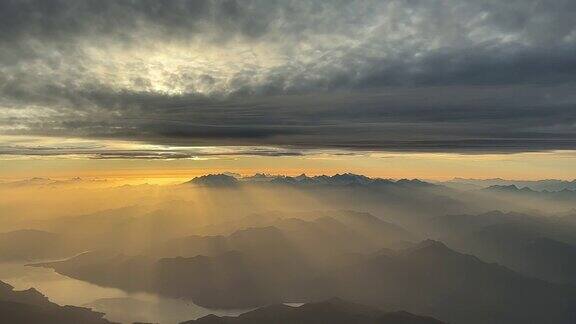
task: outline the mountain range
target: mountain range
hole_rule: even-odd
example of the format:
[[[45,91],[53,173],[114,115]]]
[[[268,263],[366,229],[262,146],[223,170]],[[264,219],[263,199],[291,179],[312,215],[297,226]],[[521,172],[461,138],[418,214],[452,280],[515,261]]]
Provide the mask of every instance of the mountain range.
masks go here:
[[[576,190],[576,179],[572,180],[544,179],[546,180],[510,180],[498,178],[490,179],[475,179],[455,178],[451,180],[439,182],[441,184],[456,188],[469,190],[480,189],[495,186],[515,186],[519,188],[528,188],[535,191],[561,191],[566,189],[569,190]]]
[[[316,176],[309,176],[302,174],[298,176],[270,175],[258,173],[253,176],[243,177],[234,176],[226,174],[211,174],[197,177],[185,183],[188,184],[210,186],[227,186],[236,185],[240,183],[264,183],[286,185],[297,185],[318,186],[322,185],[339,186],[355,186],[378,185],[400,185],[415,186],[419,185],[424,186],[433,186],[433,184],[414,179],[411,180],[407,179],[394,180],[377,178],[371,178],[363,175],[359,175],[350,173],[338,174],[331,176],[324,175]]]
[[[105,285],[137,290],[153,290],[172,297],[188,298],[200,305],[219,308],[251,307],[286,302],[309,302],[337,296],[358,303],[380,307],[387,310],[403,310],[418,314],[426,314],[450,323],[482,323],[509,324],[530,322],[568,324],[576,320],[576,287],[560,285],[529,278],[497,264],[484,262],[474,256],[458,253],[437,241],[427,240],[408,248],[397,250],[384,249],[374,253],[344,256],[345,261],[327,268],[311,267],[288,253],[274,254],[275,248],[271,247],[272,255],[259,260],[241,251],[233,251],[211,257],[205,256],[166,258],[155,261],[143,256],[138,257],[85,255],[61,262],[42,264],[66,275]],[[142,287],[142,282],[153,283]]]
[[[497,211],[475,215],[448,215],[434,218],[430,220],[431,231],[437,237],[456,247],[460,250],[480,257],[484,260],[500,263],[528,276],[543,279],[551,282],[576,284],[576,225],[574,215],[541,217],[519,213],[505,213]]]
[[[401,311],[393,312],[386,312],[376,308],[353,303],[347,302],[338,298],[333,298],[325,301],[305,304],[297,307],[290,306],[283,304],[271,305],[247,312],[235,317],[220,317],[213,315],[209,315],[196,320],[182,322],[181,324],[265,324],[271,323],[284,324],[315,324],[319,323],[342,324],[443,324],[443,322],[430,317],[414,315],[410,313]]]

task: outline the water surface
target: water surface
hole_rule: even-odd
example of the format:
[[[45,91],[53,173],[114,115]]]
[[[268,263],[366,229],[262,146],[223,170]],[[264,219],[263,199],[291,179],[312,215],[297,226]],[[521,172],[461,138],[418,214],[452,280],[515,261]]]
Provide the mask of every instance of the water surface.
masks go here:
[[[212,310],[204,308],[184,300],[162,297],[155,294],[126,292],[120,289],[103,287],[83,281],[63,276],[48,268],[26,266],[19,263],[0,263],[0,280],[9,283],[18,290],[27,289],[33,287],[45,295],[52,301],[61,305],[85,306],[106,314],[106,318],[112,321],[123,323],[142,322],[148,322],[166,324],[172,324],[187,320],[195,319],[209,314],[226,315],[237,315],[247,310]]]

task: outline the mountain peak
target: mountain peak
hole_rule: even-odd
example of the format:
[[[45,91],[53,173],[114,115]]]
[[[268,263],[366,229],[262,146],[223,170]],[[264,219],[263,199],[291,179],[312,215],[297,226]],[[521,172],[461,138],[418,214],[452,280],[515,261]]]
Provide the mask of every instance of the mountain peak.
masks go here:
[[[187,184],[191,184],[203,186],[234,186],[238,184],[238,180],[233,176],[225,174],[209,174],[207,175],[199,176],[185,183]]]
[[[448,249],[448,248],[443,242],[431,239],[427,239],[423,241],[422,241],[416,245],[416,248],[420,249],[425,248],[433,248],[437,249],[439,248],[444,249]]]
[[[330,176],[324,175],[309,176],[304,173],[297,176],[276,175],[272,175],[264,173],[257,173],[251,176],[240,177],[240,175],[228,173],[214,174],[210,174],[197,177],[185,183],[206,186],[220,186],[235,185],[241,182],[249,184],[262,183],[267,183],[285,185],[290,185],[333,186],[353,186],[376,185],[387,185],[420,186],[431,185],[430,183],[415,179],[402,179],[395,181],[389,179],[373,178],[363,175],[346,172],[348,173],[335,174]]]
[[[454,251],[449,248],[442,242],[430,239],[425,240],[418,243],[413,246],[403,250],[403,255],[410,255],[426,253],[453,253]]]
[[[275,304],[255,309],[236,317],[229,317],[207,316],[199,319],[181,323],[182,324],[202,323],[209,324],[237,323],[242,324],[249,323],[253,324],[266,323],[304,323],[308,324],[323,323],[380,323],[385,324],[402,323],[435,324],[442,324],[444,323],[432,318],[415,315],[404,311],[387,313],[377,308],[345,301],[339,298],[332,298],[328,300],[312,303],[308,303],[298,307],[293,307],[282,304]]]
[[[521,188],[514,184],[509,184],[511,185],[493,185],[488,187],[482,190],[490,191],[503,192],[536,192],[528,187],[523,187]]]
[[[300,181],[301,180],[307,179],[309,177],[304,173],[303,173],[298,176],[294,177],[295,179]]]
[[[5,291],[11,291],[15,288],[13,286],[9,284],[2,281],[0,281],[0,292]]]

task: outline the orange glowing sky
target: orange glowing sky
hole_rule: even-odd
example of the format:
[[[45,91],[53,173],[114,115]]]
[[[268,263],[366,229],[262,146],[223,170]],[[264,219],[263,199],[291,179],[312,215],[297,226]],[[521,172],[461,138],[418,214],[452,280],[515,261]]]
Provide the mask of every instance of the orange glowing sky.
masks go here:
[[[0,156],[0,179],[16,179],[34,177],[67,178],[73,177],[98,178],[117,178],[148,182],[165,183],[178,182],[196,176],[211,173],[231,172],[248,175],[260,172],[274,174],[297,175],[303,173],[310,175],[329,174],[351,172],[374,177],[391,178],[415,178],[435,180],[442,180],[457,177],[474,178],[539,179],[552,178],[569,180],[575,178],[576,153],[571,151],[558,151],[508,154],[415,153],[326,151],[314,150],[303,155],[291,156],[226,155],[203,155],[199,157],[154,159],[99,159],[89,155],[23,156]],[[223,148],[204,148],[204,151],[220,152]]]

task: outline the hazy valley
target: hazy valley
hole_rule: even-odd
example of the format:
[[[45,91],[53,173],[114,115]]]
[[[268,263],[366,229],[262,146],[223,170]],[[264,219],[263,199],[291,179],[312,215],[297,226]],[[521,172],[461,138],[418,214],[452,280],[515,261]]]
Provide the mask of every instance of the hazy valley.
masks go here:
[[[97,298],[82,305],[111,313],[103,316],[110,321],[136,319],[121,312],[122,308],[136,312],[154,306],[154,301],[129,297],[149,294],[163,300],[181,300],[198,309],[196,317],[208,314],[212,308],[217,315],[197,320],[203,323],[265,323],[267,316],[286,317],[282,323],[304,323],[314,317],[357,318],[358,323],[523,323],[530,321],[571,324],[576,317],[576,200],[566,198],[575,194],[569,187],[554,191],[517,188],[495,189],[491,183],[483,188],[462,188],[416,180],[385,180],[350,174],[310,177],[304,175],[297,177],[258,175],[247,177],[220,174],[197,177],[188,182],[172,185],[151,185],[105,186],[88,181],[61,182],[46,180],[2,184],[0,205],[11,214],[2,218],[2,227],[11,229],[0,234],[0,260],[6,264],[20,264],[39,271],[51,271],[88,284],[126,292],[124,296]],[[164,303],[164,310],[141,320],[163,320],[173,323],[195,320],[177,306]],[[57,316],[67,316],[54,306],[43,307]],[[1,300],[14,303],[8,288]],[[107,321],[94,313],[92,321]],[[107,207],[97,201],[110,201],[114,206]],[[31,197],[35,197],[33,206],[26,203]],[[280,306],[284,303],[309,306]]]

